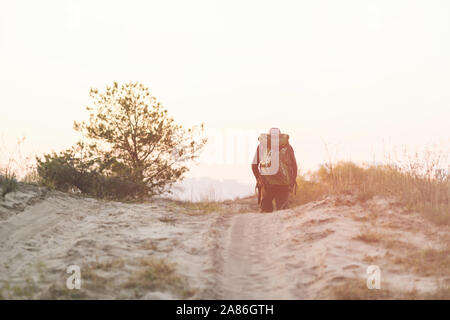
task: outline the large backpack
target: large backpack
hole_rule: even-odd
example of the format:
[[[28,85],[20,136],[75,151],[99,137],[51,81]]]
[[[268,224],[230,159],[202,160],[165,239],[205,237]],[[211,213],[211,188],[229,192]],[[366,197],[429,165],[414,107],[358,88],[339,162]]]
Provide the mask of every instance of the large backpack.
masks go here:
[[[288,146],[289,146],[289,135],[285,134],[279,134],[279,149],[278,170],[275,171],[270,169],[275,158],[272,148],[273,143],[272,143],[270,134],[260,134],[259,139],[259,148],[260,152],[259,157],[260,161],[261,173],[262,178],[265,184],[272,186],[289,186],[296,182],[293,179],[291,170],[293,165],[292,160]],[[277,168],[275,163],[272,169]],[[263,142],[267,140],[267,144]]]

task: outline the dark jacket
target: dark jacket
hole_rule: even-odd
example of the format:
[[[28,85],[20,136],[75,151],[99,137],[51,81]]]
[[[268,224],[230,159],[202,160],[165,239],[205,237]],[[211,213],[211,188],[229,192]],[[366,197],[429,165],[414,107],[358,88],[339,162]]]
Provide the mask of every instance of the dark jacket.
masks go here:
[[[291,163],[293,163],[291,170],[293,181],[296,181],[297,173],[298,169],[296,160],[293,148],[289,143],[287,146],[289,154],[290,154],[291,158]],[[252,170],[255,177],[258,180],[261,175],[260,173],[259,166],[260,162],[259,155],[259,147],[258,145],[253,161],[252,166]]]

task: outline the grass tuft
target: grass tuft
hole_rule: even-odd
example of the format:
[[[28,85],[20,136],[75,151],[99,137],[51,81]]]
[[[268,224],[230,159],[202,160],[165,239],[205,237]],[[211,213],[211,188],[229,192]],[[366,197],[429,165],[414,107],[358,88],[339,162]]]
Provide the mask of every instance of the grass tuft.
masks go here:
[[[401,256],[389,256],[392,262],[403,267],[404,269],[422,276],[448,276],[450,268],[450,246],[442,249],[436,249],[432,248],[426,249],[417,249],[413,251],[408,250],[407,253]]]
[[[386,234],[383,233],[377,230],[371,230],[367,228],[361,230],[359,234],[357,236],[353,237],[353,240],[357,240],[362,241],[368,243],[377,243],[386,239]]]
[[[4,172],[0,172],[0,179],[1,197],[5,197],[6,194],[16,191],[18,187],[18,182],[14,173],[7,170],[2,171]]]
[[[170,291],[178,294],[183,298],[187,298],[193,295],[196,292],[189,288],[186,279],[176,274],[176,269],[174,265],[163,260],[159,260],[154,258],[145,258],[140,261],[139,269],[130,275],[128,281],[124,284],[124,288],[136,290],[135,291],[139,297],[144,291],[154,291],[158,290],[165,291]]]
[[[216,212],[223,212],[224,209],[222,203],[215,201],[202,201],[198,202],[184,201],[180,201],[176,200],[178,201],[173,201],[172,209],[178,210],[181,209],[183,213],[190,215],[201,215],[210,214]]]
[[[418,300],[430,299],[437,300],[450,300],[450,287],[446,286],[439,286],[435,291],[427,293],[420,293],[415,289],[408,291],[394,291],[388,288],[384,288],[382,283],[380,289],[368,289],[366,283],[366,279],[354,278],[346,278],[342,284],[331,287],[330,291],[334,299],[341,300],[380,300],[395,299]]]

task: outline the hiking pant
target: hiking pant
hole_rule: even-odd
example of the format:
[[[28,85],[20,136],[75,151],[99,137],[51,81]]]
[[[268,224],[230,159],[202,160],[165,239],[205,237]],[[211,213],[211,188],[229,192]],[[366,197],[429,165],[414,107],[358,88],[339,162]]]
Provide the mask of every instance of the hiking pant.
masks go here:
[[[287,207],[290,190],[289,186],[263,186],[261,189],[261,197],[260,208],[261,212],[273,212],[273,206],[272,202],[275,198],[276,210],[286,209]]]

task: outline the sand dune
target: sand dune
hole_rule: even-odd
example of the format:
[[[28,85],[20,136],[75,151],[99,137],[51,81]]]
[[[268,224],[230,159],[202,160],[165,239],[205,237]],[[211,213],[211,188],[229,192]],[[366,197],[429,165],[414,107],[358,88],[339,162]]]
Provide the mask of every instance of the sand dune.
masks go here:
[[[365,203],[356,203],[351,196],[340,198],[333,197],[294,208],[268,214],[254,213],[236,213],[254,207],[254,199],[223,203],[219,211],[203,214],[174,201],[159,199],[150,203],[136,204],[103,201],[46,190],[38,187],[21,185],[18,192],[7,194],[0,204],[0,295],[5,299],[20,298],[167,299],[181,298],[202,299],[324,299],[347,298],[341,294],[348,292],[350,298],[384,298],[417,297],[440,289],[450,284],[450,271],[447,257],[450,240],[449,227],[432,225],[418,214],[404,211],[395,204],[393,199],[376,198]],[[382,290],[367,290],[366,285],[366,267],[373,264],[380,266]],[[78,265],[81,269],[81,290],[67,290],[65,286],[68,276],[66,270],[69,265]],[[435,259],[423,265],[424,258]]]

